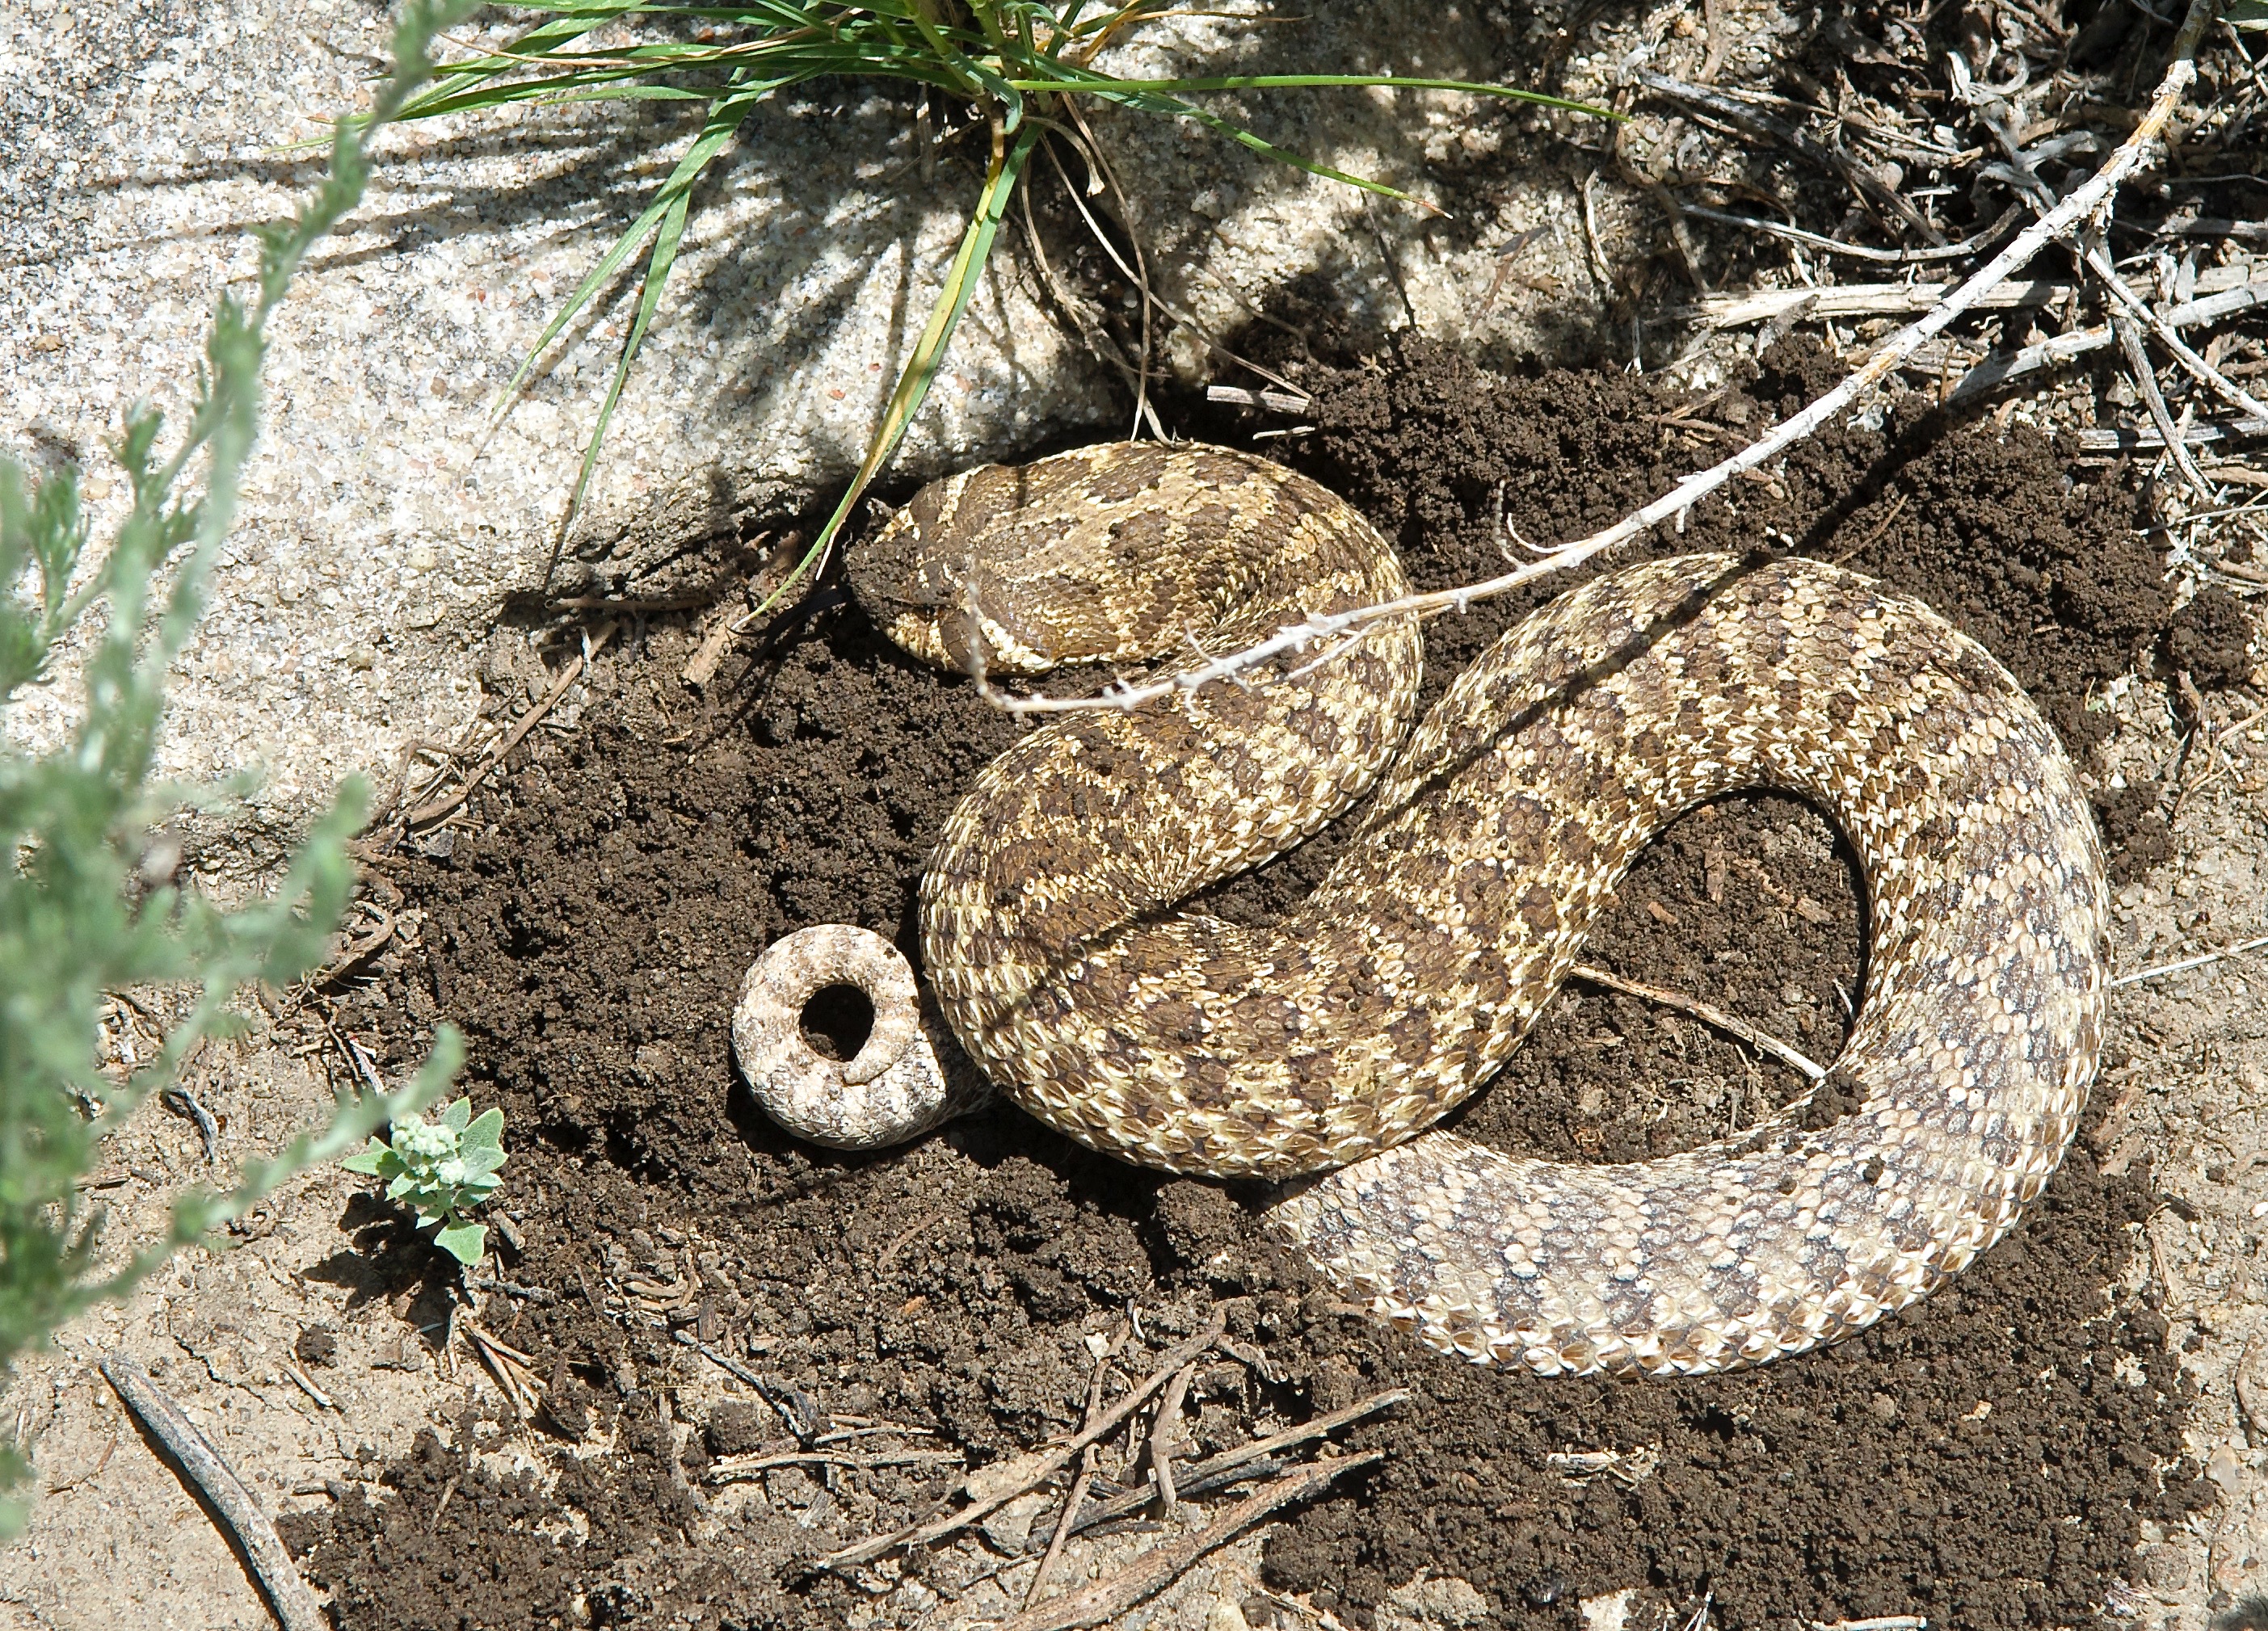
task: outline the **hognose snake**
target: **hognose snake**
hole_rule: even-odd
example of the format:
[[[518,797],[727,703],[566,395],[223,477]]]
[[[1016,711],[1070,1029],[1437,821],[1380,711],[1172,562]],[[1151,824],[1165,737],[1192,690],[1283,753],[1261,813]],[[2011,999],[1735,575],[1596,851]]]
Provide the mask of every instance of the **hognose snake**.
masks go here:
[[[1925,1295],[2007,1232],[2060,1162],[2095,1071],[2105,1000],[2103,858],[2078,779],[2052,732],[1999,663],[1925,606],[1852,573],[1810,562],[1698,555],[1634,566],[1585,583],[1517,625],[1463,672],[1412,731],[1422,650],[1415,620],[1385,622],[1327,662],[1289,661],[1163,706],[1064,715],[1022,737],[983,771],[946,825],[921,885],[920,937],[932,1007],[887,942],[831,926],[782,940],[752,969],[734,1029],[740,1061],[768,1108],[792,1130],[838,1145],[895,1142],[954,1113],[982,1089],[942,1072],[924,1032],[947,1028],[993,1086],[1063,1134],[1146,1167],[1274,1182],[1267,1214],[1330,1279],[1440,1350],[1540,1371],[1708,1372],[1832,1341]],[[1594,915],[1651,836],[1700,801],[1760,785],[1801,792],[1830,812],[1857,850],[1867,885],[1871,954],[1854,1032],[1809,1098],[1719,1144],[1632,1165],[1513,1158],[1429,1126],[1489,1081],[1575,961]],[[1086,448],[1017,469],[990,466],[930,486],[850,563],[854,591],[888,636],[928,662],[1001,675],[1076,661],[1172,662],[1242,646],[1305,613],[1391,599],[1404,588],[1394,552],[1351,506],[1308,480],[1248,455],[1196,444]],[[1327,881],[1278,924],[1248,929],[1185,904],[1190,895],[1306,838],[1369,796]],[[810,1049],[797,1018],[816,988],[846,981],[870,991],[877,1020],[857,1059],[838,1065]]]

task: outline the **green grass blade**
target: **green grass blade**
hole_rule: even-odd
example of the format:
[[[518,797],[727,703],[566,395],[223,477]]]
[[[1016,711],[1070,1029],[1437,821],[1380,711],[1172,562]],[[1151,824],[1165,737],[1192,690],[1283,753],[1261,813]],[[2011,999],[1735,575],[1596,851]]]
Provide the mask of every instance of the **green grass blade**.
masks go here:
[[[500,419],[520,393],[548,347],[593,298],[599,290],[661,224],[676,202],[682,198],[726,142],[758,97],[777,86],[770,84],[737,92],[713,106],[701,135],[658,190],[653,200],[585,276],[544,328],[497,400],[495,416]],[[716,128],[719,113],[732,108],[731,124],[720,132]]]
[[[760,93],[737,92],[713,104],[702,133],[656,198],[659,215],[636,312],[587,444],[558,536],[563,540],[578,511],[609,424],[676,257],[686,223],[693,184],[733,136]]]
[[[676,255],[687,220],[689,194],[681,191],[671,199],[663,213],[646,265],[638,305],[586,445],[562,525],[563,535],[578,513],[608,428]]]
[[[871,481],[895,451],[927,394],[990,253],[1002,219],[1029,158],[1044,130],[1032,121],[990,165],[986,181],[922,334],[902,372],[865,454],[838,505],[798,564],[755,610],[758,616],[776,604],[825,555]]]
[[[620,17],[640,9],[634,6],[609,5],[585,11],[579,8],[559,20],[541,25],[512,40],[504,49],[516,57],[541,57]],[[420,92],[405,102],[395,116],[401,120],[428,118],[447,110],[463,88],[485,83],[490,76],[476,69],[452,65]]]

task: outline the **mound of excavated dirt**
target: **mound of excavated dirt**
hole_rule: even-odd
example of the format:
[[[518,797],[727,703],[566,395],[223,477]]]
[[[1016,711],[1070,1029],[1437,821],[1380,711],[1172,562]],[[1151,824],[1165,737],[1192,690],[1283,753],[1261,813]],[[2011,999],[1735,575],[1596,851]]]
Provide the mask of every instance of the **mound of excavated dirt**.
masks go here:
[[[1469,1579],[1500,1624],[1572,1626],[1580,1598],[1625,1588],[1685,1613],[1707,1593],[1727,1627],[1922,1613],[1934,1624],[2072,1626],[2096,1620],[2146,1517],[2176,1518],[2198,1497],[2178,1456],[2183,1399],[2158,1314],[2121,1290],[2135,1225],[2154,1205],[2146,1175],[2100,1176],[2083,1141],[2026,1226],[1943,1294],[1861,1339],[1750,1375],[1674,1385],[1535,1380],[1447,1363],[1339,1308],[1258,1231],[1237,1194],[1099,1159],[1008,1111],[976,1117],[913,1150],[851,1160],[793,1146],[758,1117],[731,1068],[726,1020],[742,971],[773,937],[813,922],[862,922],[911,945],[915,881],[955,793],[1017,727],[880,641],[857,608],[836,598],[696,703],[678,685],[687,633],[659,624],[596,668],[578,730],[521,750],[443,856],[401,855],[383,872],[425,916],[423,954],[353,994],[342,1012],[406,1059],[442,1016],[468,1031],[475,1097],[503,1103],[513,1130],[505,1271],[532,1295],[492,1297],[485,1321],[534,1361],[555,1425],[587,1441],[555,1484],[500,1479],[468,1456],[482,1429],[469,1420],[290,1533],[349,1627],[833,1624],[862,1594],[792,1561],[904,1520],[947,1476],[916,1463],[773,1480],[769,1501],[727,1522],[703,1517],[695,1490],[708,1454],[762,1444],[766,1429],[723,1407],[676,1458],[673,1323],[803,1390],[817,1410],[916,1426],[981,1462],[1066,1429],[1082,1410],[1092,1362],[1080,1337],[1141,1311],[1129,1374],[1219,1304],[1267,1365],[1203,1388],[1195,1437],[1208,1447],[1397,1385],[1415,1400],[1352,1436],[1387,1458],[1286,1523],[1266,1554],[1274,1583],[1360,1624],[1385,1592],[1426,1568]],[[1778,474],[1700,505],[1661,553],[1778,541],[1877,574],[1939,606],[2012,666],[2078,751],[2098,737],[2088,694],[2172,631],[2156,565],[2134,537],[2138,496],[2121,471],[2081,473],[2038,437],[1910,413],[1814,440]],[[1700,401],[1623,376],[1493,377],[1411,347],[1376,367],[1322,380],[1314,433],[1266,445],[1359,503],[1429,585],[1501,571],[1499,514],[1539,544],[1604,524],[1809,392],[1802,357]],[[1621,975],[1703,996],[1821,1056],[1840,1044],[1863,955],[1852,868],[1830,827],[1793,800],[1746,797],[1694,813],[1648,854],[1621,892],[1589,958]],[[1690,1146],[1751,1122],[1797,1080],[1701,1025],[1626,997],[1572,986],[1461,1128],[1498,1145],[1576,1159],[1623,1160]],[[1310,885],[1330,857],[1329,836],[1219,893],[1225,911],[1265,915]],[[1430,687],[1437,688],[1521,609],[1507,603],[1429,630]],[[2120,839],[2154,820],[2146,789],[2119,804]],[[1589,1476],[1551,1456],[1602,1450],[1624,1458]],[[2216,650],[2213,624],[2192,619],[2183,650]]]

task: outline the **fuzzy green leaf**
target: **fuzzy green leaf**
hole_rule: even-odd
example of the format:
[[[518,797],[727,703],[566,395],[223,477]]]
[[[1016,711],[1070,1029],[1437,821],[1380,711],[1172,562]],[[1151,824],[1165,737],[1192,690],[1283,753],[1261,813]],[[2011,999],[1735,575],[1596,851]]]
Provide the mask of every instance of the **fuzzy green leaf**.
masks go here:
[[[434,1243],[466,1266],[476,1265],[485,1254],[486,1226],[459,1220],[438,1231],[434,1238]]]
[[[500,1151],[504,1117],[501,1108],[492,1107],[464,1128],[460,1138],[460,1149],[469,1157],[472,1152],[483,1150]]]
[[[387,1163],[399,1164],[391,1149],[376,1138],[372,1138],[365,1149],[342,1158],[339,1164],[344,1170],[372,1176],[389,1175],[385,1171]]]

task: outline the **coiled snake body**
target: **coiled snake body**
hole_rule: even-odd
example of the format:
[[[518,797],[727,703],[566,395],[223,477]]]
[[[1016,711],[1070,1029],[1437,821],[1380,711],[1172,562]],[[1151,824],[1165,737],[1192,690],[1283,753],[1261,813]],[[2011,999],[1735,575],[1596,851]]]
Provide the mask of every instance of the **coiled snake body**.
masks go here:
[[[1269,1216],[1336,1282],[1432,1346],[1472,1360],[1544,1371],[1708,1372],[1832,1341],[1923,1296],[2007,1231],[2061,1160],[2094,1073],[2103,1019],[2105,890],[2101,849],[2075,774],[2050,729],[1998,663],[1925,606],[1832,566],[1700,555],[1614,571],[1566,594],[1503,636],[1411,730],[1422,651],[1414,619],[1160,705],[1064,716],[1021,738],[983,771],[951,818],[922,882],[920,941],[938,1010],[987,1078],[1031,1113],[1094,1148],[1174,1172],[1277,1180]],[[1753,786],[1796,790],[1827,809],[1859,852],[1869,896],[1871,956],[1854,1033],[1814,1095],[1740,1136],[1661,1160],[1600,1166],[1507,1157],[1429,1126],[1490,1079],[1575,961],[1597,910],[1648,840],[1697,802]],[[929,661],[1000,675],[1074,661],[1175,662],[1242,646],[1305,614],[1393,599],[1404,589],[1394,553],[1351,507],[1306,479],[1250,456],[1198,445],[1119,444],[968,474],[928,488],[850,565],[854,589],[893,640]],[[1311,834],[1372,794],[1328,879],[1278,924],[1253,929],[1182,903]]]

